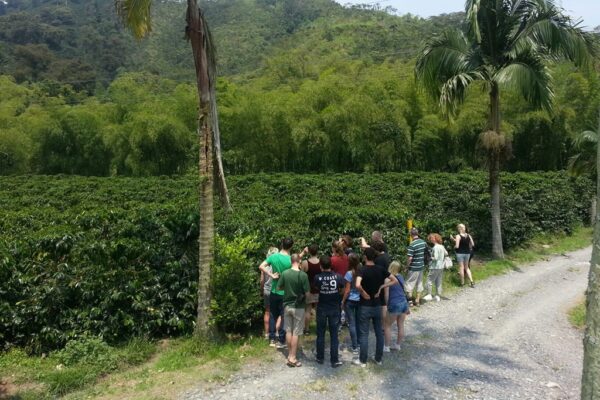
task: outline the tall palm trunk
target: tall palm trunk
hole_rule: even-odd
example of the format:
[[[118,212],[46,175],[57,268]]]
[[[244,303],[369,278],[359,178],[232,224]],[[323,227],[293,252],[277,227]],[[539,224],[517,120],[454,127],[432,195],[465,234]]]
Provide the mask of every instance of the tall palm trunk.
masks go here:
[[[196,334],[205,335],[210,334],[210,306],[211,298],[210,283],[211,269],[214,259],[213,249],[214,245],[213,174],[213,144],[210,105],[211,97],[209,67],[209,61],[206,47],[208,40],[203,19],[198,8],[196,0],[187,0],[187,24],[186,33],[191,43],[196,70],[199,105],[198,128],[199,156],[199,209],[200,213],[199,234],[199,253],[198,266],[199,270],[198,293],[198,300]]]
[[[501,201],[500,178],[500,166],[502,149],[492,145],[488,150],[489,157],[488,161],[489,175],[489,187],[491,198],[491,214],[492,236],[492,253],[495,258],[504,258],[501,227]],[[502,136],[500,124],[500,97],[498,85],[495,82],[491,84],[490,97],[490,126],[492,130],[497,136]],[[496,143],[503,143],[499,139]]]
[[[588,286],[586,300],[586,327],[584,339],[584,353],[581,400],[596,400],[600,399],[600,218],[596,217],[594,232],[594,237],[592,255],[590,266]],[[597,200],[597,204],[600,204],[600,173],[597,173],[597,192],[596,196]],[[597,171],[600,171],[600,145],[597,145],[597,158],[596,163]],[[598,132],[600,135],[600,115],[599,120]]]

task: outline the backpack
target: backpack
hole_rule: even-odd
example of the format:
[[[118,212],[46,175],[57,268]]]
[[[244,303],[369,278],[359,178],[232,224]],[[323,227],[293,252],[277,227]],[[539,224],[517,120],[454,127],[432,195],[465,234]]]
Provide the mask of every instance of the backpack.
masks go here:
[[[427,244],[424,250],[424,264],[425,266],[429,265],[432,259],[431,251],[430,250]]]

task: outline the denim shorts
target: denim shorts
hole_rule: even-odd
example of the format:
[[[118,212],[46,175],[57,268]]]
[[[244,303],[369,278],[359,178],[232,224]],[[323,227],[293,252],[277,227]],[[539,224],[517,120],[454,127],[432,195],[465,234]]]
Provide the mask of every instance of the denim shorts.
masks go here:
[[[388,305],[387,310],[388,314],[394,316],[407,313],[409,308],[408,304],[405,300],[404,302]]]
[[[470,258],[470,254],[465,254],[457,253],[456,256],[457,262],[462,263],[468,263]]]

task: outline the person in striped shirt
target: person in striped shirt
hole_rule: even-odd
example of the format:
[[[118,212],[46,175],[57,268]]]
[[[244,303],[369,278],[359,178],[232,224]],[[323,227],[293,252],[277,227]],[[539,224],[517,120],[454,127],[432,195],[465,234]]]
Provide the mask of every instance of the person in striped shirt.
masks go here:
[[[425,252],[429,250],[425,241],[419,237],[419,233],[416,228],[412,228],[410,233],[412,238],[412,241],[407,250],[407,254],[408,258],[407,263],[409,269],[405,285],[406,293],[411,297],[416,286],[416,295],[413,302],[415,306],[419,306],[421,294],[424,288],[423,285],[423,274],[425,267]]]

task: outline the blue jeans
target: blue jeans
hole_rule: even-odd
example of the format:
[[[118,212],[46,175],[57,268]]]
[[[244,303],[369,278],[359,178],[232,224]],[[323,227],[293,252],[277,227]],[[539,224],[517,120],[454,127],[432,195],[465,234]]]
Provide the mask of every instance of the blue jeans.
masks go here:
[[[339,307],[331,310],[325,310],[321,309],[317,306],[316,320],[317,324],[316,355],[318,360],[324,360],[325,333],[327,328],[328,328],[330,335],[330,360],[332,364],[339,362],[338,346],[339,348],[338,332],[340,316],[340,312]]]
[[[354,350],[358,348],[360,344],[360,332],[359,328],[360,314],[360,301],[347,301],[345,307],[346,316],[348,323],[352,345],[352,349]]]
[[[373,326],[376,337],[376,343],[375,360],[378,362],[382,360],[383,354],[384,338],[382,326],[382,310],[381,306],[361,306],[360,315],[360,363],[366,363],[368,358],[369,334],[369,325],[372,320]]]
[[[284,325],[284,317],[283,296],[271,292],[270,299],[270,308],[269,331],[269,340],[276,340],[275,332],[276,328],[276,322],[279,317],[281,317],[281,321],[280,326],[278,333],[278,339],[280,343],[285,343],[285,330],[283,329]]]

